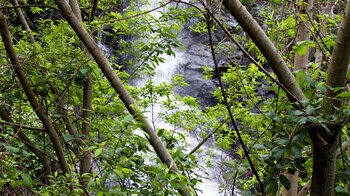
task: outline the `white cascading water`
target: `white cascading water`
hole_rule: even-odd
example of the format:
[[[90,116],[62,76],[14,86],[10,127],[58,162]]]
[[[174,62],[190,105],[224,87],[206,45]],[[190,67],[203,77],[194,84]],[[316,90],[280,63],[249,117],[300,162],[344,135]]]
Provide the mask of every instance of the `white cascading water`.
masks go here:
[[[220,193],[219,185],[225,181],[221,178],[224,171],[222,169],[222,161],[229,157],[222,151],[214,147],[215,138],[211,138],[209,141],[200,148],[201,152],[199,153],[196,152],[195,155],[199,161],[199,165],[205,169],[196,171],[198,175],[203,176],[201,183],[195,187],[198,195],[203,196],[214,196],[225,195],[222,193]],[[153,79],[153,81],[156,85],[164,82],[169,84],[176,71],[183,60],[183,59],[187,57],[185,52],[174,49],[176,57],[165,55],[161,56],[165,59],[164,63],[160,63],[156,70],[155,69],[156,74]],[[167,124],[163,122],[157,118],[158,114],[162,112],[160,106],[153,106],[155,107],[146,109],[148,118],[152,123],[156,118],[155,124],[156,128],[162,128],[170,130],[174,129],[173,125]],[[193,130],[191,134],[187,131],[178,129],[177,131],[182,131],[182,133],[188,135],[187,140],[189,147],[186,149],[188,154],[202,139],[200,136],[201,130]],[[151,5],[142,7],[143,10],[149,10],[154,8],[159,5],[157,1],[151,0]],[[136,81],[136,86],[141,87],[145,84],[145,80]],[[155,11],[149,14],[156,18],[160,16],[160,15],[157,11]],[[212,167],[207,167],[208,163],[209,161]]]
[[[220,192],[219,187],[222,181],[221,177],[223,173],[220,169],[221,162],[227,157],[224,152],[217,149],[207,144],[205,144],[200,148],[201,152],[199,153],[195,153],[195,155],[199,161],[199,165],[205,169],[203,170],[198,170],[197,173],[201,176],[203,176],[202,181],[197,188],[197,194],[201,196],[216,196],[223,195],[218,192]],[[164,63],[159,64],[159,65],[156,69],[156,74],[153,79],[154,84],[159,84],[163,82],[169,84],[177,69],[177,67],[181,62],[183,56],[187,56],[182,52],[177,52],[176,57],[168,56],[161,56],[165,59]],[[168,124],[162,121],[158,116],[162,111],[160,105],[156,105],[152,108],[147,108],[146,111],[148,111],[146,115],[149,121],[154,122],[157,129],[162,128],[170,130],[174,129],[173,125]],[[177,131],[182,131],[182,133],[188,135],[187,140],[189,147],[186,149],[188,154],[202,139],[199,137],[201,130],[195,130],[190,134],[188,131],[177,129]],[[142,87],[145,83],[144,79],[136,82],[137,87]],[[209,159],[210,159],[212,165],[211,169],[206,166]],[[208,143],[212,144],[214,143],[213,138],[211,142],[209,139]],[[143,133],[141,131],[136,133],[141,135]],[[209,156],[210,153],[213,156]]]

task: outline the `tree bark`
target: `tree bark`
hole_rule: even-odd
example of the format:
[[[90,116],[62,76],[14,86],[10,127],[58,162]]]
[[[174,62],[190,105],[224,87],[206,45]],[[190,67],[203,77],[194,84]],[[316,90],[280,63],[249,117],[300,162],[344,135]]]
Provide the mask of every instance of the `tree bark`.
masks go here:
[[[333,124],[327,124],[331,132],[329,135],[324,128],[315,128],[308,130],[309,133],[313,142],[313,169],[311,187],[311,196],[323,196],[334,195],[334,186],[336,158],[338,142],[338,138],[341,132],[342,125]],[[342,22],[339,28],[335,44],[330,63],[328,66],[328,75],[326,83],[332,88],[343,87],[345,84],[346,73],[348,68],[350,56],[350,2],[348,2],[345,11]],[[341,107],[343,103],[340,99],[333,99],[342,91],[340,90],[336,92],[330,89],[328,89],[324,98],[323,107],[323,112],[327,112],[331,115],[336,113],[335,107]],[[319,138],[323,136],[323,140]]]
[[[83,89],[83,97],[82,118],[83,118],[82,127],[83,140],[85,140],[89,138],[90,126],[91,128],[90,121],[92,107],[92,103],[93,83],[92,76],[90,72],[88,72],[84,80]],[[83,151],[82,156],[80,160],[80,173],[81,175],[85,173],[91,173],[92,162],[90,152],[88,151]],[[77,1],[75,0],[69,0],[69,3],[71,7],[74,14],[81,23],[83,22],[81,15],[81,12]],[[81,42],[80,47],[92,62],[93,58],[83,43],[82,44]],[[87,183],[89,182],[89,178],[85,177],[84,179],[83,177],[83,185],[86,189],[87,187]]]
[[[16,13],[22,26],[24,29],[25,30],[26,30],[29,37],[32,43],[36,42],[35,41],[35,40],[33,36],[31,33],[31,31],[27,22],[22,12],[20,7],[16,7],[15,10]],[[11,0],[11,2],[13,5],[14,6],[19,6],[19,4],[17,0]]]
[[[334,195],[334,185],[336,166],[336,155],[338,143],[338,139],[340,132],[339,130],[340,126],[333,128],[339,131],[331,137],[323,138],[327,140],[320,139],[320,136],[317,136],[317,133],[324,133],[325,131],[323,127],[316,126],[308,130],[309,134],[311,137],[313,145],[313,166],[312,170],[311,191],[311,196],[329,196]]]
[[[68,114],[64,108],[64,104],[62,100],[58,97],[57,99],[58,100],[59,110],[61,113],[63,117],[63,121],[65,122],[66,126],[67,129],[70,134],[74,136],[77,141],[78,137],[78,134],[75,128],[72,124],[68,116]],[[17,7],[19,8],[15,8],[17,14],[19,18],[19,21],[23,29],[27,31],[28,37],[29,35],[31,42],[34,44],[36,42],[33,35],[32,34],[29,26],[21,10],[21,8]],[[59,96],[59,93],[57,89],[49,82],[48,83],[49,85],[53,93],[54,93],[58,96]],[[15,6],[19,6],[18,1],[16,0],[11,0],[13,5]],[[47,70],[43,68],[41,68],[42,75],[47,73]]]
[[[341,126],[328,125],[328,127],[332,127],[332,134],[330,137],[323,128],[317,127],[313,127],[308,130],[310,136],[313,142],[314,155],[313,156],[313,169],[311,191],[311,196],[329,195],[333,194],[335,170],[335,158],[337,142],[337,138],[340,133]],[[253,40],[268,61],[278,78],[286,87],[292,93],[301,100],[306,99],[296,82],[294,76],[290,73],[286,64],[280,56],[269,39],[264,33],[257,23],[244,7],[238,0],[223,0],[224,5]],[[345,78],[350,56],[350,3],[348,2],[343,20],[338,32],[336,42],[329,67],[327,82],[327,84],[333,88],[338,87],[343,87],[345,82]],[[324,99],[323,110],[330,108],[334,113],[334,106],[339,107],[341,106],[341,100],[333,98],[342,91],[333,92],[329,88]]]
[[[298,24],[297,37],[296,42],[310,40],[310,23],[307,16],[308,14],[311,19],[312,17],[313,0],[303,0],[301,6],[300,4],[299,13]],[[307,50],[305,54],[301,56],[297,53],[295,54],[294,61],[294,70],[299,70],[306,71],[306,66],[309,62],[310,47],[308,46],[307,45]],[[302,17],[306,18],[303,21],[300,17]],[[307,5],[304,4],[306,3]]]
[[[345,11],[341,24],[338,31],[337,36],[335,43],[333,52],[331,58],[330,63],[328,66],[328,75],[326,83],[333,88],[340,87],[344,87],[345,83],[346,75],[348,68],[350,56],[350,4],[348,1]],[[338,94],[342,92],[342,91],[333,92],[333,90],[328,89],[326,93],[324,105],[331,103],[332,107],[339,107],[343,104],[340,99],[327,99],[328,97],[333,98]]]
[[[119,78],[111,66],[101,50],[96,43],[88,33],[83,26],[75,16],[72,10],[68,4],[63,0],[55,0],[63,15],[94,58],[100,68],[105,76],[117,93],[127,109],[133,116],[136,121],[142,124],[142,127],[146,134],[147,138],[156,152],[161,161],[165,164],[174,172],[181,175],[181,174],[178,168],[167,149],[165,147],[163,143],[157,135],[150,122],[146,118],[143,114],[141,110],[136,104],[136,103]],[[183,187],[177,191],[182,195],[191,195],[187,187]]]
[[[63,149],[56,131],[51,121],[42,108],[42,107],[36,99],[34,94],[30,86],[30,84],[22,67],[15,51],[13,45],[8,28],[4,15],[0,12],[0,26],[2,38],[7,53],[10,58],[11,62],[19,80],[29,101],[33,109],[39,118],[42,122],[46,130],[49,135],[52,142],[61,167],[63,173],[70,173],[70,169],[67,161],[65,157]]]

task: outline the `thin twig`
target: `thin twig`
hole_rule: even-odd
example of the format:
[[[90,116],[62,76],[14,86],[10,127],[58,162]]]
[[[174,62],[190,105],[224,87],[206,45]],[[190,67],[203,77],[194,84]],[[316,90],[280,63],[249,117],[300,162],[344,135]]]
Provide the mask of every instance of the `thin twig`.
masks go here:
[[[45,132],[45,129],[41,128],[26,126],[14,123],[2,121],[0,121],[0,124],[9,125],[15,127],[21,128],[23,129],[34,130],[38,131]]]
[[[242,138],[240,134],[240,132],[237,126],[227,99],[222,80],[220,74],[220,70],[219,70],[213,45],[210,23],[210,6],[209,4],[206,6],[204,5],[208,11],[207,15],[205,16],[207,21],[208,34],[209,38],[210,46],[213,59],[217,74],[218,74],[218,79],[223,98],[228,112],[233,125],[238,138],[248,161],[252,170],[252,171],[256,178],[259,184],[261,191],[262,195],[265,195],[264,191],[264,187],[263,185],[252,161],[251,161],[249,153]]]

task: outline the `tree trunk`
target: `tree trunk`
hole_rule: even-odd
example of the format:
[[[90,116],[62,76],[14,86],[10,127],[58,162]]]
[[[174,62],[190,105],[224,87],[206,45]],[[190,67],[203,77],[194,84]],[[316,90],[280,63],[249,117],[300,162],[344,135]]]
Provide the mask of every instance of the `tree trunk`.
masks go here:
[[[324,129],[318,127],[308,130],[313,142],[313,168],[311,188],[311,196],[323,196],[334,195],[334,186],[336,158],[338,139],[341,132],[342,125],[327,124],[331,131],[331,133],[327,133]],[[343,87],[345,83],[346,73],[348,68],[350,56],[350,2],[348,2],[345,11],[342,22],[339,28],[334,48],[328,68],[328,75],[326,83],[332,88]],[[343,104],[340,99],[332,99],[342,92],[340,90],[336,92],[330,89],[328,89],[325,96],[323,104],[323,112],[329,113],[330,115],[336,113],[335,107],[341,107]]]
[[[300,4],[299,13],[298,24],[297,37],[296,42],[310,40],[310,25],[309,18],[305,15],[309,15],[309,16],[311,20],[312,16],[313,0],[303,0],[301,6]],[[305,54],[301,56],[297,53],[295,54],[294,63],[294,70],[299,70],[306,71],[306,66],[309,62],[310,47],[308,46],[307,45],[307,50]],[[303,21],[300,17],[302,17],[306,18]],[[307,3],[307,5],[304,4]]]
[[[85,140],[89,138],[90,126],[90,119],[92,107],[92,77],[91,73],[88,73],[84,82],[83,95],[83,109],[82,116],[83,120],[82,127],[82,132],[84,136],[84,140]],[[80,166],[80,174],[89,173],[91,173],[91,158],[90,151],[84,151],[81,159]],[[86,186],[89,179],[85,178],[84,179],[84,186]]]
[[[323,15],[329,15],[328,17],[332,18],[333,14],[333,10],[336,3],[334,0],[329,0],[326,2],[326,6],[322,12]],[[317,35],[317,40],[320,40],[324,38],[325,36],[325,29],[324,25],[328,23],[328,20],[326,19],[320,21],[321,24],[318,30]],[[316,67],[317,67],[321,66],[323,58],[324,58],[323,53],[322,49],[318,47],[317,51],[316,49],[315,59]],[[322,43],[321,44],[322,46]]]
[[[296,83],[295,79],[289,71],[287,66],[276,50],[271,42],[256,22],[241,3],[237,0],[223,0],[223,4],[234,17],[252,39],[261,51],[271,66],[280,81],[285,85],[287,89],[302,100],[305,98],[300,88]],[[308,131],[313,143],[314,154],[313,161],[312,187],[311,194],[313,196],[326,195],[332,195],[334,186],[335,166],[335,156],[337,141],[341,127],[331,129],[333,134],[329,135],[323,129],[310,128]],[[349,61],[350,53],[350,3],[348,2],[343,20],[338,32],[335,46],[332,55],[327,80],[327,84],[332,87],[343,87],[345,82],[345,78]],[[334,112],[334,106],[339,107],[342,105],[341,100],[337,99],[333,99],[340,91],[334,92],[328,88],[324,101],[324,106],[323,110],[331,108],[329,112]]]
[[[20,22],[20,23],[24,29],[24,30],[28,32],[27,33],[32,43],[36,42],[35,41],[35,40],[32,34],[31,35],[31,31],[27,22],[22,12],[20,7],[16,7],[15,10],[16,13]],[[19,6],[19,4],[17,0],[11,0],[11,2],[13,5],[14,6]]]
[[[68,116],[68,114],[66,110],[64,108],[64,104],[60,97],[59,98],[59,93],[57,89],[49,82],[48,83],[53,93],[57,95],[57,101],[59,106],[59,110],[62,115],[64,121],[66,125],[66,127],[69,133],[75,137],[76,141],[78,140],[78,134],[75,128],[72,124]],[[19,21],[22,27],[27,33],[30,39],[33,44],[36,42],[33,35],[32,34],[29,26],[20,8],[15,8],[16,12],[17,16],[18,14]],[[14,6],[18,6],[19,5],[17,0],[11,0],[11,1]],[[40,68],[41,73],[44,75],[47,73],[47,70],[43,68]]]
[[[92,107],[92,101],[93,83],[92,76],[90,72],[88,72],[84,80],[83,94],[83,98],[82,117],[83,118],[82,127],[83,140],[85,140],[89,138],[90,126],[91,128],[90,122],[91,124],[90,119]],[[91,158],[90,151],[83,151],[82,156],[80,160],[80,175],[84,174],[85,173],[91,173],[92,162]],[[81,12],[77,1],[75,0],[69,0],[69,3],[71,7],[74,14],[81,23],[83,22],[81,15]],[[80,47],[92,62],[93,58],[83,43],[82,44],[81,42]],[[86,189],[87,187],[87,183],[89,182],[89,178],[85,177],[84,179],[83,177],[83,185]]]
[[[330,63],[328,66],[328,75],[326,83],[333,88],[339,87],[343,87],[345,84],[346,75],[348,68],[350,56],[350,38],[349,40],[350,34],[350,2],[348,2],[346,8],[345,13],[343,17],[342,22],[339,28],[336,39],[333,52],[331,58]],[[338,92],[333,92],[333,90],[328,89],[324,101],[324,106],[330,105],[332,109],[335,105],[335,107],[339,107],[343,104],[340,99],[328,99],[328,97],[333,98],[338,94],[342,92],[341,90],[337,91]]]
[[[311,196],[329,196],[334,195],[334,185],[336,166],[336,155],[338,144],[338,139],[340,132],[341,127],[338,126],[333,129],[337,133],[330,137],[321,136],[320,133],[325,133],[324,127],[315,126],[308,131],[313,143],[313,163],[311,187]]]
[[[167,149],[165,147],[163,143],[158,136],[150,123],[143,114],[142,110],[136,105],[136,103],[119,78],[111,66],[101,50],[96,43],[88,33],[85,29],[81,22],[77,19],[72,10],[65,0],[54,0],[60,9],[62,14],[65,18],[89,51],[102,71],[105,76],[113,87],[128,110],[130,114],[132,114],[135,120],[141,124],[143,129],[147,135],[146,136],[149,141],[156,152],[161,161],[165,164],[174,172],[181,175],[181,173],[178,168]],[[181,195],[192,195],[186,186],[185,186],[178,190]]]
[[[11,62],[19,80],[30,103],[33,109],[43,124],[45,129],[49,135],[52,142],[61,167],[63,173],[70,173],[70,169],[64,153],[63,148],[61,144],[55,128],[54,127],[51,121],[42,108],[42,107],[37,100],[30,86],[30,84],[22,67],[13,46],[9,31],[6,20],[3,14],[0,11],[0,28],[3,42],[7,53],[10,58]]]

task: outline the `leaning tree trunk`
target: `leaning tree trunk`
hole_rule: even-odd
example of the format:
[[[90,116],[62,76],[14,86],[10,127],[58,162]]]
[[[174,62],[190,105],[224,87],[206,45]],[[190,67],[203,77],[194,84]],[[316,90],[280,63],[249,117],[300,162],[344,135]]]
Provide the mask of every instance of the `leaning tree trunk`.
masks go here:
[[[151,124],[146,118],[143,114],[142,110],[138,107],[136,103],[130,94],[127,90],[124,85],[111,66],[101,50],[96,43],[85,29],[83,25],[79,21],[74,14],[72,10],[68,4],[65,0],[54,0],[60,9],[62,14],[65,18],[89,51],[94,58],[96,62],[111,85],[117,93],[129,112],[129,113],[133,115],[134,119],[141,124],[143,129],[147,135],[146,136],[149,141],[151,145],[154,149],[161,161],[169,167],[174,173],[181,174],[176,164],[172,158],[169,152],[165,147],[163,143],[156,133]],[[187,185],[178,189],[179,193],[182,195],[191,195],[190,191],[189,191]]]
[[[6,52],[8,55],[19,80],[30,103],[33,109],[39,118],[42,122],[46,130],[49,135],[60,164],[63,173],[70,173],[70,168],[64,154],[63,148],[61,144],[55,128],[50,119],[46,114],[42,107],[37,100],[32,90],[29,82],[13,46],[6,20],[3,14],[0,11],[0,28],[1,32],[2,40],[5,46]]]
[[[242,4],[239,0],[223,0],[223,4],[226,8],[242,27],[244,30],[254,42],[259,49],[262,53],[276,75],[279,81],[300,101],[304,100],[305,97],[301,89],[298,85],[293,75],[289,69],[287,65],[273,44],[259,25],[256,21]]]
[[[301,100],[306,99],[300,88],[296,83],[294,76],[290,73],[286,64],[273,46],[271,42],[253,18],[239,0],[223,0],[223,4],[234,17],[256,44],[271,66],[280,81],[286,86],[288,90]],[[334,188],[335,164],[335,156],[337,141],[332,140],[340,135],[341,126],[328,125],[332,132],[329,136],[324,129],[310,128],[308,131],[313,142],[313,147],[315,154],[313,158],[313,168],[311,196],[332,195]],[[336,43],[332,55],[327,78],[327,84],[332,87],[344,87],[345,79],[350,56],[350,2],[348,2],[343,20],[338,32]],[[341,106],[341,101],[333,98],[342,91],[335,92],[328,90],[324,99],[323,110],[327,110],[324,112],[334,112],[334,106],[339,107]],[[322,182],[326,179],[329,179],[326,184]],[[328,161],[323,165],[319,165],[324,161]]]

